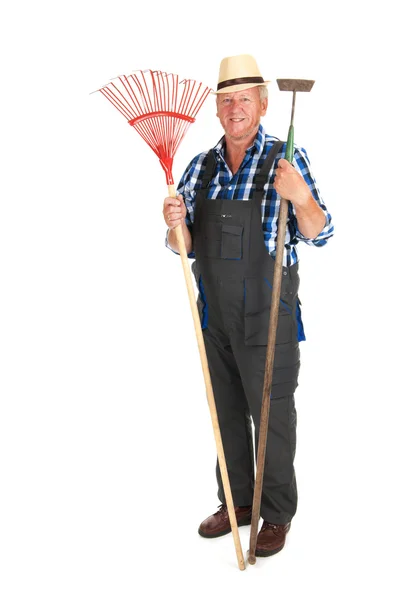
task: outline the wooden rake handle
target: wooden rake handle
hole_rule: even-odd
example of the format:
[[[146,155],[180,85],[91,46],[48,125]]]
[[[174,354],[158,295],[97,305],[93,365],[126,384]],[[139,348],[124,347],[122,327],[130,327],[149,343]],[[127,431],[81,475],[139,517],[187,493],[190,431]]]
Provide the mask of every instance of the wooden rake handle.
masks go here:
[[[273,283],[267,346],[265,371],[258,444],[256,469],[256,478],[253,498],[252,515],[250,537],[250,546],[248,558],[249,563],[253,565],[256,563],[255,551],[257,539],[263,480],[267,439],[270,404],[270,397],[272,384],[276,337],[282,277],[282,267],[288,210],[288,201],[281,197],[280,203],[275,264],[274,268]]]
[[[210,411],[219,464],[227,508],[234,541],[239,570],[245,570],[245,563],[242,551],[230,485],[219,425],[218,418],[207,359],[203,335],[196,300],[183,233],[181,224],[175,228],[177,241],[186,283],[199,351],[205,384],[207,399]],[[176,197],[176,192],[174,186],[168,185],[169,197]]]

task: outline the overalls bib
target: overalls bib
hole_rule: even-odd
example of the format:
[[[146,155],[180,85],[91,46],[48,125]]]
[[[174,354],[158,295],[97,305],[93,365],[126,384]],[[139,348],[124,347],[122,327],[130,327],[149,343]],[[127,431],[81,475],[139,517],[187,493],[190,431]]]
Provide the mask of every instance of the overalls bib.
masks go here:
[[[275,262],[266,249],[261,220],[261,205],[266,181],[272,176],[275,157],[283,142],[276,142],[255,179],[255,189],[250,192],[248,201],[208,199],[209,185],[215,169],[214,151],[209,152],[201,189],[197,192],[192,236],[196,259],[192,267],[199,290],[198,304],[228,471],[235,505],[252,505],[253,475],[253,452],[251,428],[251,417],[254,423],[257,444],[263,385],[274,267]],[[295,446],[296,414],[293,395],[296,388],[300,362],[298,340],[302,335],[297,294],[299,285],[298,264],[282,268],[282,281],[271,396],[271,404],[261,516],[274,523],[284,523],[291,519],[296,509],[297,496],[293,465]],[[219,500],[225,501],[218,466]],[[273,498],[267,488],[273,486],[275,490]],[[282,455],[288,456],[283,464]]]

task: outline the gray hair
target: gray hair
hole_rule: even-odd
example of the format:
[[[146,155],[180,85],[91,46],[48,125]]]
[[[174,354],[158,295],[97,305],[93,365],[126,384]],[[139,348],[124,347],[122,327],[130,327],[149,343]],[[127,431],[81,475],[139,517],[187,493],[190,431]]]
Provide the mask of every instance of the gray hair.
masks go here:
[[[268,98],[268,89],[267,85],[260,85],[259,87],[258,85],[260,99],[261,101]],[[218,103],[219,96],[220,95],[216,94],[216,102]]]
[[[268,89],[267,85],[261,85],[257,87],[259,87],[260,99],[261,101],[268,98]]]

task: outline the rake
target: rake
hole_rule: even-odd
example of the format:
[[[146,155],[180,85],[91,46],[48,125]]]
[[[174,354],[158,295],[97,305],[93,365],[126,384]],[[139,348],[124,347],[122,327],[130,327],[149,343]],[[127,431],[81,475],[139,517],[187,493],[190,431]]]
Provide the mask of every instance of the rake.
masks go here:
[[[195,120],[197,114],[212,89],[191,79],[180,81],[178,75],[160,71],[138,70],[127,76],[123,75],[113,79],[97,91],[102,93],[135,129],[157,156],[165,173],[169,197],[177,197],[172,173],[173,160],[177,150],[189,127]],[[181,224],[175,229],[198,345],[217,451],[230,523],[233,535],[239,569],[244,571],[245,565],[238,530],[236,517],[219,426],[217,413],[195,294]]]

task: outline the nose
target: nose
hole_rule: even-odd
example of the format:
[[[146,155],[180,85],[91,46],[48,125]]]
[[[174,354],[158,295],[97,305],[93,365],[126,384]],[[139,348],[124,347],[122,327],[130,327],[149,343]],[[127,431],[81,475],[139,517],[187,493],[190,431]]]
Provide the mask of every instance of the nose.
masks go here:
[[[232,99],[230,106],[230,111],[234,112],[239,111],[243,108],[243,105],[240,99],[234,99],[236,98]]]

